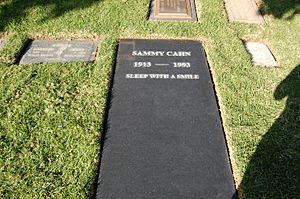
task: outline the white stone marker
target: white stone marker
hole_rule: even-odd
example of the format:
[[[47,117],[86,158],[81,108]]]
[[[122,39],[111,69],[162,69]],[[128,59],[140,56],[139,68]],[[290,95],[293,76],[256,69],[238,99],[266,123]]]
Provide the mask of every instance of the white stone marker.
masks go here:
[[[269,49],[265,44],[257,42],[245,42],[245,46],[247,50],[251,56],[253,61],[255,65],[271,67],[279,66]]]

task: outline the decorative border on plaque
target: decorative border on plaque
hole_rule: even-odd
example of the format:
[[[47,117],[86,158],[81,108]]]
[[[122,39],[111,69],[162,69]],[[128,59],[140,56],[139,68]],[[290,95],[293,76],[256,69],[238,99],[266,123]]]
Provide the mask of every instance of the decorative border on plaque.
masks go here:
[[[184,0],[185,3],[186,9],[186,13],[181,12],[175,13],[177,12],[166,12],[164,13],[160,12],[161,8],[161,1],[171,1],[167,3],[174,4],[175,4],[179,2],[180,1],[184,1],[182,0],[152,0],[151,2],[150,19],[155,20],[177,21],[197,21],[196,11],[195,8],[195,4],[194,0]]]

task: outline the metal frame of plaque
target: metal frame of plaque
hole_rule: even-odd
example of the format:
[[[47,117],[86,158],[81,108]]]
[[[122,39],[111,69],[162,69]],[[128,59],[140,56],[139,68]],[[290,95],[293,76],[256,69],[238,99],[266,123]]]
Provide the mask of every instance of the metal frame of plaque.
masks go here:
[[[151,2],[150,19],[153,20],[157,20],[176,21],[197,21],[197,19],[194,0],[152,0]]]

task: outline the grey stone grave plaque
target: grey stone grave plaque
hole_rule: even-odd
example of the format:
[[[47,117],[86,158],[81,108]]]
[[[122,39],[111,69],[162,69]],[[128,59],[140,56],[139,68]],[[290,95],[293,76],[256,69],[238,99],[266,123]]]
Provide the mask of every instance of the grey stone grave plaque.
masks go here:
[[[161,199],[206,198],[236,198],[234,184],[223,131],[212,81],[203,48],[200,42],[192,41],[160,40],[121,40],[119,46],[106,123],[106,130],[102,137],[103,147],[96,199],[114,199],[118,198],[129,199],[149,199],[157,198]]]
[[[253,42],[247,41],[249,42],[245,42],[245,46],[249,54],[250,54],[255,65],[260,66],[274,67],[278,65],[276,61],[268,47],[265,44],[257,42]]]
[[[195,4],[194,0],[152,0],[151,2],[150,19],[155,20],[163,20],[182,21],[197,21],[195,6]]]
[[[230,21],[237,22],[252,23],[263,24],[264,20],[257,5],[256,4],[255,0],[225,0],[225,6],[227,11],[228,17]]]
[[[33,40],[30,44],[26,50],[25,54],[23,56],[20,61],[20,64],[32,64],[43,63],[64,62],[80,61],[87,62],[93,62],[95,59],[97,44],[92,41],[62,41],[54,40]]]

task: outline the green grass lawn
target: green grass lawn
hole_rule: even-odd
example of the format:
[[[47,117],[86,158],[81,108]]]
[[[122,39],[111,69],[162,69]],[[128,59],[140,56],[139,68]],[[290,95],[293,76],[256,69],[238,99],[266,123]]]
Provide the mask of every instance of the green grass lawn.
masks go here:
[[[300,41],[300,4],[298,0],[263,0],[262,9],[265,15],[266,24],[262,26],[227,22],[223,0],[196,0],[199,22],[163,22],[147,20],[149,0],[31,0],[5,0],[0,2],[0,36],[6,40],[4,48],[0,52],[0,176],[0,198],[86,198],[90,196],[97,170],[100,148],[100,138],[111,71],[114,61],[117,44],[120,38],[169,38],[202,40],[204,45],[215,82],[224,125],[229,145],[236,183],[242,195],[246,198],[300,198]],[[75,63],[30,65],[14,65],[15,61],[27,41],[34,38],[61,39],[90,39],[97,40],[99,44],[97,60],[94,64]],[[266,68],[253,66],[249,56],[243,46],[242,38],[267,42],[280,64],[280,68]]]

